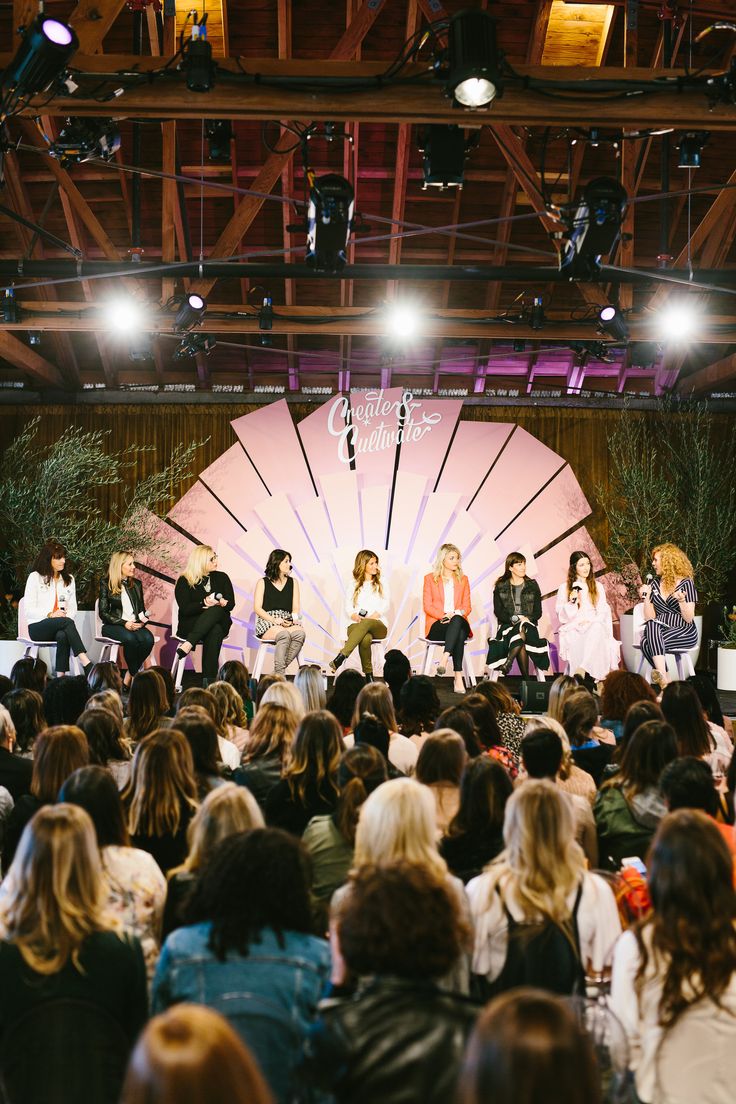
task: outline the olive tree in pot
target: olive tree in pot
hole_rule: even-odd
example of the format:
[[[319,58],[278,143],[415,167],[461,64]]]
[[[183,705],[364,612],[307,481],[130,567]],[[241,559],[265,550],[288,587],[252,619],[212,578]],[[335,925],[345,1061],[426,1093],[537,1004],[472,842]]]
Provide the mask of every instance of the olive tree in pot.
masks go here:
[[[723,613],[723,624],[721,638],[718,643],[717,662],[717,686],[720,690],[736,692],[736,604],[730,608],[724,606]]]
[[[712,603],[723,601],[728,574],[736,562],[736,488],[732,475],[736,461],[736,444],[731,435],[721,434],[705,402],[679,401],[667,397],[659,400],[653,411],[635,411],[626,403],[609,441],[610,468],[608,486],[597,488],[598,503],[608,523],[609,535],[605,555],[609,568],[619,579],[614,600],[619,612],[623,655],[627,668],[636,670],[641,656],[634,646],[632,612],[642,580],[651,570],[651,550],[660,543],[671,542],[682,548],[692,562],[699,601],[696,610],[699,646],[690,653],[695,663],[703,635],[703,614]]]

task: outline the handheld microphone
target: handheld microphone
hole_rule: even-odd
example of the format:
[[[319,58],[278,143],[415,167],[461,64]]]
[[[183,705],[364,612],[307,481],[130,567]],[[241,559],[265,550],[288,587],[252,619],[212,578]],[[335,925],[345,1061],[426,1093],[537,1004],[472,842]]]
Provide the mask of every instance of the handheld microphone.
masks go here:
[[[572,590],[576,590],[581,591],[583,590],[583,586],[581,582],[577,580],[572,584]]]
[[[653,577],[654,578],[652,573],[647,573],[645,577],[645,581],[646,585],[651,585],[653,581]]]
[[[219,592],[214,595],[215,599],[219,601],[220,600],[223,598],[223,595]]]

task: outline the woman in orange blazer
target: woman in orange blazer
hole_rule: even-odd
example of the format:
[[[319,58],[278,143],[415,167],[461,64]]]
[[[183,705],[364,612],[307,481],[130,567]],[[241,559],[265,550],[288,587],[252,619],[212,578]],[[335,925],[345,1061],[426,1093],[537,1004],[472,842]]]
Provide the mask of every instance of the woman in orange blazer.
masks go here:
[[[472,635],[468,619],[471,608],[469,581],[462,571],[460,550],[454,544],[444,544],[439,548],[433,570],[424,577],[423,594],[423,605],[425,616],[425,635],[427,639],[444,642],[444,651],[437,667],[437,674],[444,675],[448,665],[452,661],[454,676],[454,691],[462,694],[465,690],[462,673],[465,640]]]

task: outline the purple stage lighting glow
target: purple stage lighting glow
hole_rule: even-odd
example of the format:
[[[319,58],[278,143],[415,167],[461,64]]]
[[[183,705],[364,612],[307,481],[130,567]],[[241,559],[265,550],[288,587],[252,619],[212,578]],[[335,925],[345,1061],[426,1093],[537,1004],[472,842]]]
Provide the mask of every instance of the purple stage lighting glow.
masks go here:
[[[42,32],[54,45],[67,46],[72,42],[72,33],[69,27],[55,19],[45,19],[42,24]]]

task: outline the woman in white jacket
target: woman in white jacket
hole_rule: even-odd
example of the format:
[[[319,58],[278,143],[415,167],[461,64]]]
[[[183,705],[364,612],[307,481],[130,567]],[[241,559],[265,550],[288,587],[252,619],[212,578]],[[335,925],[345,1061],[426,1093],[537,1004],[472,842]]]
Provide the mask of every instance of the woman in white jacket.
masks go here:
[[[60,543],[50,540],[42,548],[27,579],[24,597],[24,611],[29,635],[32,640],[40,642],[56,641],[56,674],[61,675],[68,673],[70,651],[81,660],[85,674],[92,664],[74,621],[77,605],[74,577],[66,570],[66,551]]]
[[[371,647],[373,640],[385,639],[387,632],[387,618],[390,601],[387,587],[382,582],[378,558],[374,552],[364,548],[356,556],[352,579],[347,591],[341,628],[346,635],[346,640],[337,656],[330,663],[331,671],[336,671],[354,649],[358,647],[363,672],[368,678],[372,678],[372,660]]]
[[[568,576],[558,590],[556,608],[559,624],[559,655],[567,663],[571,674],[583,670],[597,681],[604,679],[609,672],[618,668],[620,645],[613,637],[612,616],[603,587],[596,582],[589,555],[582,551],[574,551],[570,557]]]

